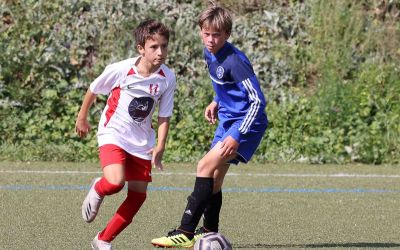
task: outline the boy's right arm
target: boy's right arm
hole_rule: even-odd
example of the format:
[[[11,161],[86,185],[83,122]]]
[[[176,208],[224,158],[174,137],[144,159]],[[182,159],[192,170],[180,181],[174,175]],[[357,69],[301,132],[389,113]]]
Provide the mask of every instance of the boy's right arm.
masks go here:
[[[76,123],[75,130],[79,137],[83,138],[89,133],[91,128],[89,123],[88,120],[88,116],[89,110],[96,98],[96,94],[92,93],[90,89],[88,89],[86,93],[76,121]]]

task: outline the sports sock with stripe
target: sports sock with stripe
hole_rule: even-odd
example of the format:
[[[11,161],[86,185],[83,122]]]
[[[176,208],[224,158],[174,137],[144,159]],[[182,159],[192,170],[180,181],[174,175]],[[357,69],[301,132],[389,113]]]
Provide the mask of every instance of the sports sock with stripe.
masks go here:
[[[194,189],[192,193],[188,198],[188,202],[185,210],[182,217],[181,224],[179,228],[189,239],[193,238],[193,234],[197,226],[204,211],[208,201],[212,195],[214,179],[213,178],[205,177],[196,177]]]

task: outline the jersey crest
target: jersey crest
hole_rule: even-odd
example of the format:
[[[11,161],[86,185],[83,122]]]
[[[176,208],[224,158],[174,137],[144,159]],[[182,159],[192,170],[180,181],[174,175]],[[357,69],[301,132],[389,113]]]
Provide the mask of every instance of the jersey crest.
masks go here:
[[[223,77],[224,72],[224,68],[222,66],[218,66],[216,70],[216,74],[219,80],[220,79]]]
[[[152,95],[158,95],[159,89],[159,85],[157,84],[150,84],[149,87],[149,93]]]
[[[128,111],[130,115],[135,122],[139,123],[143,122],[145,118],[149,115],[153,107],[154,101],[152,98],[148,97],[140,97],[136,98],[132,98],[134,99],[130,102],[128,109]]]

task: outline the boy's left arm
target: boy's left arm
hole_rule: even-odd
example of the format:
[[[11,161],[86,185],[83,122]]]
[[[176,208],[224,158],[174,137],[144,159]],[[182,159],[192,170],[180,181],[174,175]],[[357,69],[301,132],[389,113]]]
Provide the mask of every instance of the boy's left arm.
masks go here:
[[[152,151],[152,163],[158,170],[163,170],[163,166],[161,162],[165,147],[168,134],[169,126],[170,122],[170,118],[173,112],[174,98],[174,94],[176,86],[176,79],[174,74],[167,74],[167,79],[168,87],[166,91],[162,95],[160,99],[159,105],[158,120],[158,131],[157,140],[158,142],[156,147]]]
[[[158,117],[158,141],[157,146],[153,149],[152,154],[152,162],[155,167],[160,170],[163,170],[163,166],[161,161],[165,148],[165,146],[168,134],[170,119],[169,117]]]
[[[237,140],[242,134],[246,134],[248,132],[258,119],[259,117],[263,115],[266,105],[266,101],[263,93],[260,87],[260,85],[255,75],[254,77],[249,78],[245,81],[243,83],[248,92],[250,108],[242,122],[239,127],[237,131]]]
[[[235,71],[232,71],[232,75],[233,79],[237,82],[241,82],[244,90],[246,91],[249,98],[249,109],[244,118],[241,122],[237,130],[232,133],[231,135],[235,140],[240,141],[241,136],[247,133],[263,114],[266,106],[266,100],[264,95],[261,89],[260,84],[254,72],[250,63],[242,61],[238,61],[235,67]]]

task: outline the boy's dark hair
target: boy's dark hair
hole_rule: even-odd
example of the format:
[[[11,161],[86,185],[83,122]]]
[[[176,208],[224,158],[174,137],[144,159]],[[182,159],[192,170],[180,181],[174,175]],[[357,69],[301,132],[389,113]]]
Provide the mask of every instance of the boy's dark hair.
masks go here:
[[[232,29],[232,17],[229,11],[226,9],[215,4],[211,4],[208,8],[201,13],[198,19],[198,24],[200,28],[200,29],[205,28],[214,28],[220,31],[226,31],[230,36]]]
[[[150,19],[142,22],[138,25],[134,32],[136,46],[141,45],[143,48],[147,39],[152,38],[153,35],[157,34],[161,36],[164,36],[168,41],[170,32],[168,28],[163,24],[162,23],[152,19]]]

